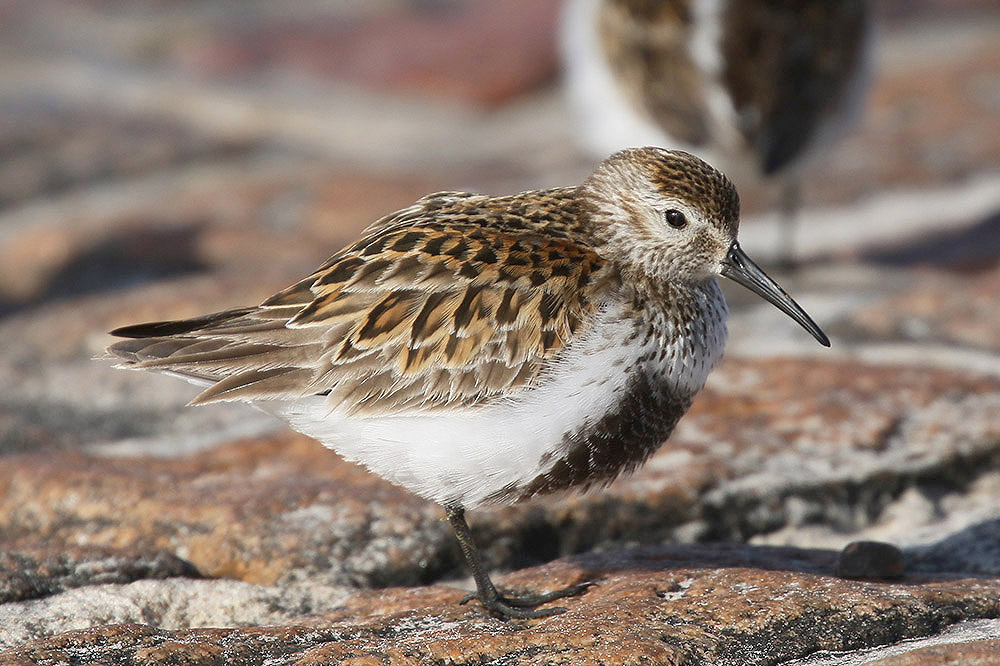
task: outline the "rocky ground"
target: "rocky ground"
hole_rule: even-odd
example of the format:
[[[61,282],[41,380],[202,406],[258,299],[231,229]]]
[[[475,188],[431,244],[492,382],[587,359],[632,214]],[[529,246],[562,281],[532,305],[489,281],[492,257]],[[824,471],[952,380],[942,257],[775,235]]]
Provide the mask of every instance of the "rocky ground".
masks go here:
[[[728,357],[671,440],[641,471],[601,492],[546,499],[469,516],[490,565],[507,587],[548,588],[587,580],[596,583],[559,617],[504,624],[459,601],[470,584],[441,510],[371,476],[268,418],[240,406],[184,407],[194,389],[169,378],[117,371],[95,358],[111,340],[105,330],[142,320],[183,317],[258,301],[310,270],[377,217],[436,189],[473,189],[494,193],[576,182],[594,165],[577,147],[557,81],[557,2],[334,2],[148,3],[9,0],[0,8],[0,386],[0,664],[570,663],[575,664],[1000,664],[1000,201],[1000,11],[988,0],[883,1],[873,90],[861,126],[808,174],[799,249],[805,267],[782,280],[834,340],[825,350],[773,308],[733,288]],[[767,187],[746,183],[742,244],[765,264],[773,255],[777,225]]]

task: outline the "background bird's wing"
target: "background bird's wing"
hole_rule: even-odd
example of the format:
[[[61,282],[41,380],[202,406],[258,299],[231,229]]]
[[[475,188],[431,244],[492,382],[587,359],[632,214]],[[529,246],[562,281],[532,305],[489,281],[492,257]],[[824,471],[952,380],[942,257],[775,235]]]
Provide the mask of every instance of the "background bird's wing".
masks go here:
[[[733,100],[743,134],[759,156],[764,173],[775,173],[799,157],[820,126],[852,102],[853,87],[862,64],[869,7],[865,0],[843,0],[839,2],[819,3],[764,3],[751,0],[735,0],[727,14],[723,44],[725,67],[721,77]]]
[[[139,325],[116,330],[113,334],[131,338],[108,348],[129,367],[156,370],[211,384],[193,403],[223,400],[288,400],[311,394],[325,394],[331,406],[350,412],[389,414],[481,403],[537,381],[542,363],[582,331],[594,309],[604,264],[598,255],[571,240],[558,225],[549,224],[564,201],[559,197],[508,216],[512,202],[450,193],[431,196],[373,225],[361,240],[335,255],[310,276],[254,307],[230,311],[190,320]]]
[[[696,19],[687,3],[677,2],[605,2],[600,4],[598,31],[610,67],[635,106],[641,108],[674,139],[693,146],[705,145],[710,139],[709,115],[702,101],[704,92],[688,39]]]

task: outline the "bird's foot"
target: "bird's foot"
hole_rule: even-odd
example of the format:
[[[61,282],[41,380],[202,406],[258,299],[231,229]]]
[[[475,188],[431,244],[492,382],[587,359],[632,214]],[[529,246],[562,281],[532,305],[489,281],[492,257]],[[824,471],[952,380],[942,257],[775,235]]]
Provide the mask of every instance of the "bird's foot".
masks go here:
[[[580,595],[585,592],[593,583],[588,582],[545,593],[527,594],[518,596],[500,593],[494,590],[494,594],[489,594],[484,597],[477,593],[468,594],[460,603],[465,604],[472,600],[476,599],[493,615],[501,619],[533,619],[555,615],[566,611],[566,607],[556,607],[540,609],[535,607],[557,599]]]

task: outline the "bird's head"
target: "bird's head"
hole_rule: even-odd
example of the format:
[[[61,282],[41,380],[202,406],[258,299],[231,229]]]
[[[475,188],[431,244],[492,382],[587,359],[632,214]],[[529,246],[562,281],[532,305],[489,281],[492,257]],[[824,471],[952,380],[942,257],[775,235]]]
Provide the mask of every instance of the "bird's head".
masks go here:
[[[735,187],[727,177],[702,160],[686,152],[647,147],[621,151],[604,160],[581,187],[581,201],[591,230],[606,258],[619,264],[621,270],[640,280],[680,283],[700,282],[722,275],[757,293],[794,319],[822,344],[829,346],[828,338],[794,300],[742,251],[737,240],[739,221],[739,198]]]

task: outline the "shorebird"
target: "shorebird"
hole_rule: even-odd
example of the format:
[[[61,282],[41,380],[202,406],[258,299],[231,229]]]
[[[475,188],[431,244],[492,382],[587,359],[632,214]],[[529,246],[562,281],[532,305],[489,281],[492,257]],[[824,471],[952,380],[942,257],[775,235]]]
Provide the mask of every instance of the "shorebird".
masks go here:
[[[622,151],[604,160],[582,185],[496,197],[457,192],[434,193],[372,224],[361,237],[302,280],[257,305],[190,319],[127,326],[111,332],[126,339],[108,348],[124,367],[171,374],[204,387],[191,404],[241,400],[283,418],[293,427],[384,478],[443,506],[476,582],[478,599],[494,616],[532,619],[564,610],[537,606],[586,590],[586,585],[519,597],[501,594],[491,581],[465,519],[465,510],[495,503],[510,503],[558,490],[601,486],[640,465],[665,441],[724,352],[727,309],[716,275],[728,277],[772,302],[826,346],[830,342],[808,315],[744,253],[737,241],[739,198],[730,180],[703,161],[685,152],[647,148]]]
[[[579,120],[581,143],[600,157],[620,148],[648,145],[676,147],[698,154],[733,177],[737,183],[762,177],[780,186],[781,228],[777,256],[786,266],[794,263],[794,224],[800,204],[801,166],[819,154],[857,120],[869,79],[870,13],[867,0],[800,0],[781,2],[764,0],[569,0],[563,24],[563,49],[568,95]]]

